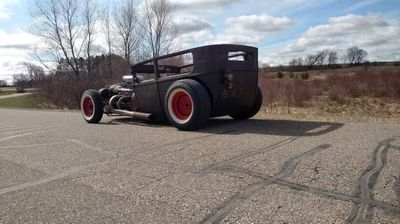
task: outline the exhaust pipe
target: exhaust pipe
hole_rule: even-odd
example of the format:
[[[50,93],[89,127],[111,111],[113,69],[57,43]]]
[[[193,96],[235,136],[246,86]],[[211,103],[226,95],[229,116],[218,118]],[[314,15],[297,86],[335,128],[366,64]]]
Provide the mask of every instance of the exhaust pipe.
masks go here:
[[[123,116],[129,116],[135,119],[148,120],[150,120],[152,118],[152,114],[139,112],[131,111],[124,110],[112,109],[112,113],[114,113]]]
[[[118,109],[113,108],[113,106],[112,105],[114,100],[117,100],[122,99],[123,96],[119,95],[116,95],[112,97],[111,98],[109,101],[109,105],[107,110],[111,113],[116,114],[123,116],[127,116],[131,117],[135,119],[146,120],[151,120],[152,118],[152,114],[148,113],[144,113],[135,111],[131,111]],[[118,103],[117,104],[118,106]]]

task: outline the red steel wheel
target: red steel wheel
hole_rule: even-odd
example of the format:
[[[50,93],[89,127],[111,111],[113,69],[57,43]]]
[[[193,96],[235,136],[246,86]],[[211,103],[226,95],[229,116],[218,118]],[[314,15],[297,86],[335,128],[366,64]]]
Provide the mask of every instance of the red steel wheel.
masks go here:
[[[178,123],[182,124],[188,121],[192,115],[193,113],[193,101],[191,97],[187,91],[183,89],[175,89],[175,90],[171,92],[168,102],[169,111],[172,111],[171,116],[174,121]]]
[[[87,96],[83,99],[83,103],[82,108],[84,116],[88,119],[90,119],[94,114],[95,109],[94,107],[94,103],[91,97]]]
[[[183,80],[178,80],[171,84],[165,96],[164,106],[165,110],[165,114],[170,123],[180,130],[188,131],[197,129],[203,126],[207,121],[210,115],[211,107],[210,97],[207,91],[203,85],[198,82],[194,80],[188,79],[181,79]]]
[[[101,119],[103,115],[103,101],[101,95],[95,90],[88,90],[83,93],[83,94],[81,98],[80,106],[84,120],[89,123],[98,123]]]

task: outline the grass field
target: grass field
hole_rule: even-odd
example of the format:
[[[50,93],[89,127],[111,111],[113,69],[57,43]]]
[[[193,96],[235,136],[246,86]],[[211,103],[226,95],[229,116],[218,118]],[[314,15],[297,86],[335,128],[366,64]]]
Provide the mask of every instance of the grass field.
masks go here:
[[[9,95],[16,93],[15,88],[5,87],[0,87],[0,96]]]
[[[367,117],[390,118],[395,118],[400,119],[400,66],[367,67],[361,66],[342,69],[319,70],[289,71],[284,70],[271,72],[263,70],[260,74],[260,86],[263,92],[264,104],[264,108],[267,114],[285,114],[315,116]]]
[[[1,91],[0,94],[0,96],[9,95],[13,94],[16,92],[14,91]]]
[[[40,105],[40,103],[34,96],[30,95],[24,95],[26,96],[22,96],[13,98],[4,99],[0,99],[0,108],[32,108],[37,109],[41,108]]]

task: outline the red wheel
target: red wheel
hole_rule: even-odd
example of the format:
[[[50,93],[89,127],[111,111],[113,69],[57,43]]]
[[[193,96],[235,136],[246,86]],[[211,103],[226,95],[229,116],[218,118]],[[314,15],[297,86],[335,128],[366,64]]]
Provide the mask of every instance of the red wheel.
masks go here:
[[[80,106],[82,113],[84,119],[89,123],[98,123],[101,119],[103,115],[103,104],[101,95],[95,90],[88,90],[86,91],[85,91],[81,98]]]
[[[177,128],[181,130],[193,130],[199,128],[205,124],[210,115],[211,107],[210,98],[206,90],[203,85],[198,82],[194,80],[186,79],[182,79],[174,82],[169,88],[166,94],[164,105],[166,115],[171,124]]]
[[[183,89],[176,89],[172,91],[168,100],[168,107],[169,111],[172,111],[171,116],[174,121],[178,123],[182,124],[188,121],[191,117],[193,113],[193,101],[191,97],[187,91]]]
[[[83,99],[82,105],[83,103],[82,107],[83,113],[86,119],[91,119],[89,118],[93,117],[95,109],[94,107],[94,103],[91,97],[87,96]]]

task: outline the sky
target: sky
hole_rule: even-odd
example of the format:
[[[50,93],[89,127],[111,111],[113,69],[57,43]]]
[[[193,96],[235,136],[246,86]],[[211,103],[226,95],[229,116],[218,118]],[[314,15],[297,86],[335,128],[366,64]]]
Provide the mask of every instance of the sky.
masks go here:
[[[361,1],[349,0],[197,0],[170,0],[173,5],[174,11],[173,19],[177,27],[178,34],[176,44],[176,50],[210,44],[226,43],[243,44],[258,47],[260,63],[267,64],[272,66],[288,64],[291,59],[304,56],[324,49],[336,50],[339,54],[339,60],[343,61],[346,50],[350,47],[357,46],[368,51],[368,61],[400,61],[400,0],[365,0]],[[29,33],[29,29],[32,24],[28,9],[33,5],[32,0],[0,0],[0,80],[11,80],[13,75],[24,71],[23,61],[39,64],[32,57],[32,51],[42,42],[39,38]],[[97,32],[96,41],[100,46],[104,42],[101,32]],[[108,4],[108,0],[99,0],[103,4]]]

